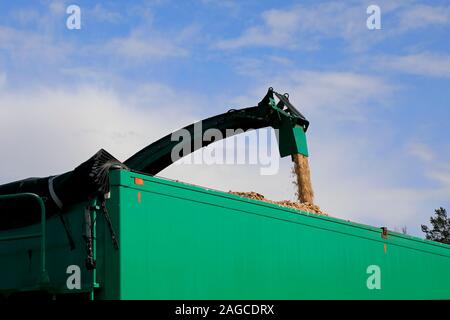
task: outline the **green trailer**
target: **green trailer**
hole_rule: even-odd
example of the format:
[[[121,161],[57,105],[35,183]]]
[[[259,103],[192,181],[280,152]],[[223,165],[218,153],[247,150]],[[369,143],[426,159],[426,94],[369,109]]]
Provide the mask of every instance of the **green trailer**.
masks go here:
[[[1,233],[0,252],[0,289],[4,295],[33,290],[45,290],[57,296],[65,295],[98,299],[450,299],[450,250],[449,246],[335,218],[308,213],[272,204],[169,180],[140,174],[125,170],[116,170],[111,173],[111,196],[106,204],[119,241],[118,249],[114,248],[106,222],[95,204],[84,203],[72,209],[66,216],[74,231],[83,229],[85,208],[90,206],[95,236],[94,247],[95,269],[89,270],[85,267],[86,253],[82,232],[74,232],[76,248],[70,251],[66,235],[57,217],[32,226]],[[32,234],[39,238],[25,237]]]
[[[240,300],[271,299],[450,299],[450,246],[336,218],[301,211],[269,203],[154,176],[158,172],[172,163],[175,159],[168,157],[174,142],[167,136],[139,152],[122,165],[104,153],[70,172],[60,176],[37,180],[26,180],[0,187],[0,215],[11,214],[6,208],[10,208],[13,212],[9,227],[0,227],[0,296],[5,298],[31,296],[44,293],[57,298],[116,299],[235,299]],[[270,88],[268,95],[255,107],[233,111],[205,120],[202,133],[209,128],[263,127],[269,125],[280,129],[280,154],[302,153],[307,156],[305,133],[309,123],[282,95],[277,105],[272,98],[273,93]],[[95,173],[101,173],[101,188],[91,181],[80,185],[84,173],[88,178],[96,175],[85,168],[95,168]],[[195,132],[196,126],[187,126],[186,131]],[[208,143],[196,144],[193,137],[194,146],[202,147]],[[71,203],[60,208],[61,201]],[[16,190],[8,195],[6,190]]]

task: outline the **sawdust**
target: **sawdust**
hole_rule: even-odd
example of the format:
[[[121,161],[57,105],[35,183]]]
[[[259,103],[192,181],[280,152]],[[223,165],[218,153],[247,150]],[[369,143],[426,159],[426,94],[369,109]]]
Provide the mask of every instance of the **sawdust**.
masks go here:
[[[300,203],[308,203],[313,204],[314,193],[312,187],[308,157],[300,154],[295,154],[291,156],[294,163],[292,170],[293,175],[297,179],[293,182],[296,187],[296,195]]]
[[[328,216],[328,214],[322,211],[319,206],[306,202],[300,203],[302,202],[291,201],[289,200],[275,201],[267,199],[261,194],[254,192],[237,192],[229,191],[229,193],[235,195],[251,199],[258,200],[274,204],[299,210],[316,214]]]

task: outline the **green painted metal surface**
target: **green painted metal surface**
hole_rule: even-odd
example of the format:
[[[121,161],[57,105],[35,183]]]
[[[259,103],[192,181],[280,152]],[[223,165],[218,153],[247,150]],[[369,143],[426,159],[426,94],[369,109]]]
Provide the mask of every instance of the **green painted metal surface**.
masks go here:
[[[380,229],[337,219],[310,214],[271,204],[243,198],[217,191],[122,170],[111,172],[111,197],[107,204],[119,241],[119,250],[114,249],[103,219],[97,213],[95,251],[98,265],[95,274],[83,267],[86,256],[81,233],[85,203],[75,207],[67,214],[76,240],[77,248],[73,252],[68,249],[67,239],[59,220],[52,218],[47,222],[47,267],[54,292],[66,293],[79,291],[91,292],[94,299],[380,299],[450,299],[450,246],[390,232],[384,239]],[[0,291],[6,287],[25,288],[37,268],[30,268],[27,253],[28,247],[38,251],[39,243],[30,238],[8,246],[0,242]],[[81,267],[82,284],[80,290],[70,290],[66,287],[67,267],[75,264]],[[38,265],[37,255],[33,254],[32,265]],[[142,179],[143,185],[135,184],[135,178]],[[33,226],[26,230],[17,230],[13,232],[33,231]],[[0,236],[8,236],[10,232],[0,232]]]
[[[279,147],[280,156],[284,157],[296,154],[301,154],[308,157],[309,156],[308,152],[306,136],[305,132],[307,127],[297,124],[298,119],[297,117],[286,112],[278,108],[277,104],[273,98],[269,98],[269,106],[276,111],[279,120],[276,125],[273,125],[274,129],[278,130],[277,134],[277,138]]]
[[[287,120],[288,121],[283,121],[281,127],[279,128],[278,139],[279,148],[280,156],[283,157],[296,154],[301,154],[305,156],[309,156],[307,145],[306,135],[302,127],[297,125],[293,126],[291,122]]]
[[[343,220],[303,213],[274,205],[241,198],[228,194],[152,177],[142,176],[121,170],[113,179],[119,217],[121,247],[115,298],[128,299],[381,299],[450,299],[450,247],[436,243],[393,233],[384,240],[380,229],[347,222]],[[145,185],[139,186],[133,182],[135,177],[143,178]]]

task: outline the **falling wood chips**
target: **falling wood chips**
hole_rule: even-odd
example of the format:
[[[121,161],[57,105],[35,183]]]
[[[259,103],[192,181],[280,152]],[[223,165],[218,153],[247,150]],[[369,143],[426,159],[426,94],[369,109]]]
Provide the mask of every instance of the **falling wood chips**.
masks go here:
[[[308,203],[303,203],[292,201],[286,200],[278,201],[274,201],[267,199],[262,195],[258,193],[254,192],[237,192],[229,191],[229,193],[235,195],[251,199],[258,200],[278,205],[295,209],[316,214],[329,216],[328,214],[322,211],[319,206]]]
[[[315,202],[313,201],[314,195],[310,175],[310,171],[309,166],[308,157],[300,154],[295,154],[291,156],[294,163],[292,172],[296,180],[294,183],[297,189],[296,196],[297,194],[298,200],[302,203],[308,203],[312,204]]]

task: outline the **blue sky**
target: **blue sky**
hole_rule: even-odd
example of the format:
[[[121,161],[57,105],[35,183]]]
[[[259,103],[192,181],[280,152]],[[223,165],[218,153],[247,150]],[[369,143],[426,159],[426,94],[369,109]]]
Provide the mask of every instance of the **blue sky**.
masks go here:
[[[194,120],[224,112],[230,108],[256,105],[269,86],[290,94],[291,101],[312,121],[308,136],[310,147],[312,176],[318,204],[333,216],[379,226],[386,225],[393,229],[407,226],[410,233],[420,235],[419,228],[439,206],[450,207],[450,9],[450,1],[255,1],[209,0],[187,1],[0,1],[0,140],[2,147],[0,162],[0,183],[30,176],[43,176],[67,171],[103,146],[123,160],[148,143]],[[282,159],[280,174],[261,178],[254,167],[180,166],[167,169],[161,175],[224,190],[253,190],[275,199],[289,199],[293,197],[288,159]],[[71,3],[81,7],[81,30],[68,30],[66,9]],[[381,8],[381,30],[368,30],[366,9],[372,3]]]

